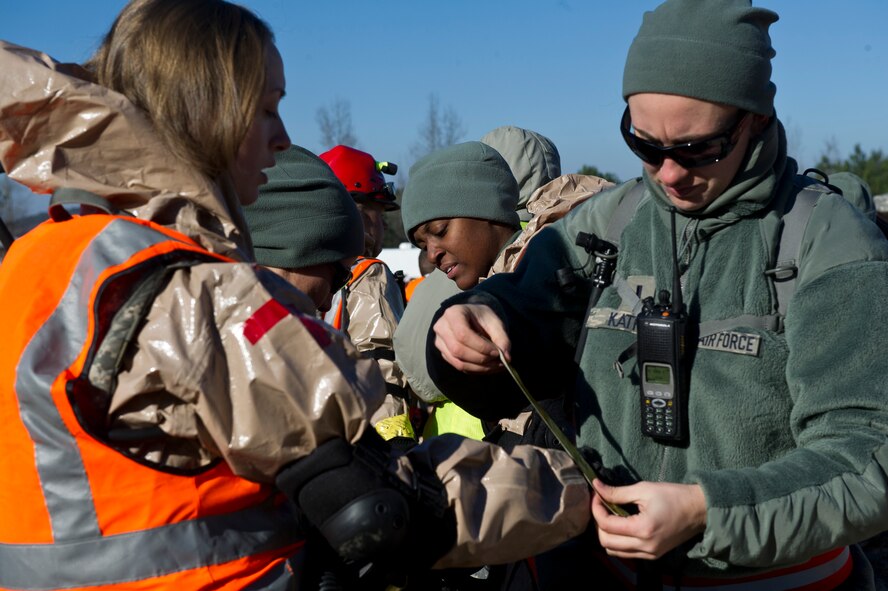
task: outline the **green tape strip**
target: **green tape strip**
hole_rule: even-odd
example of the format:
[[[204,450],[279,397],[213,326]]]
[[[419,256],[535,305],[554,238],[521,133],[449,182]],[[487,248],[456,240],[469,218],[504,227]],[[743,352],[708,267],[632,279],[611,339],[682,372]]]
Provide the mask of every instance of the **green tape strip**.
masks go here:
[[[592,480],[597,479],[598,475],[584,457],[557,425],[548,413],[530,393],[515,370],[506,360],[502,350],[498,349],[501,362],[537,413],[556,438],[563,448],[573,460],[591,487]],[[615,515],[626,517],[630,514],[621,507],[612,503],[604,502],[605,506]]]

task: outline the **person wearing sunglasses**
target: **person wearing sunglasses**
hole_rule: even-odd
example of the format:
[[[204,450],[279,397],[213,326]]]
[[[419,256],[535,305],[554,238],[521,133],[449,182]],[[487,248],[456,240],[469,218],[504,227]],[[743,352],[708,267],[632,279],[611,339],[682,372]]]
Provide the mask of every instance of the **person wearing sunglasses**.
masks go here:
[[[276,165],[266,170],[268,182],[260,187],[260,199],[243,210],[250,230],[256,261],[295,286],[310,298],[315,309],[322,315],[330,309],[333,295],[346,285],[351,276],[351,266],[364,249],[363,223],[355,203],[327,165],[317,156],[302,147],[294,146],[276,156]]]
[[[519,411],[526,401],[498,360],[501,349],[530,390],[543,398],[564,380],[574,399],[578,444],[599,468],[591,508],[594,525],[577,562],[585,567],[593,555],[618,579],[600,588],[875,589],[872,567],[857,544],[888,528],[888,406],[882,358],[888,334],[876,319],[888,313],[885,299],[860,295],[888,293],[888,245],[873,222],[841,196],[820,185],[800,240],[799,254],[790,264],[774,258],[794,202],[812,196],[787,149],[786,134],[774,108],[775,86],[771,79],[772,48],[769,28],[778,14],[743,0],[668,0],[646,14],[625,60],[622,93],[628,105],[619,126],[628,148],[641,160],[642,176],[603,193],[541,232],[531,243],[514,274],[498,274],[444,303],[427,343],[429,375],[450,399],[486,421]],[[674,298],[679,288],[692,330],[683,341],[688,354],[674,365],[688,377],[681,402],[688,424],[674,439],[654,435],[644,424],[642,381],[657,378],[640,370],[639,311],[665,290]],[[616,249],[615,273],[601,290],[592,281],[606,248],[589,237],[610,241]],[[603,501],[634,508],[630,517],[610,515]],[[784,310],[777,294],[789,279],[796,285]]]

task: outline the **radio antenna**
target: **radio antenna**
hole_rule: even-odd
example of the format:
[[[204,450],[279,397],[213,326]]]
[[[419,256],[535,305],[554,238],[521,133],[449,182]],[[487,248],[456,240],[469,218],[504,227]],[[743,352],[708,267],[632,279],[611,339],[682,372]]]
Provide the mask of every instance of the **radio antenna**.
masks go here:
[[[672,254],[673,264],[673,292],[672,299],[674,308],[673,313],[680,315],[683,310],[683,302],[680,278],[680,272],[678,263],[677,246],[676,219],[676,207],[670,207],[671,221]]]

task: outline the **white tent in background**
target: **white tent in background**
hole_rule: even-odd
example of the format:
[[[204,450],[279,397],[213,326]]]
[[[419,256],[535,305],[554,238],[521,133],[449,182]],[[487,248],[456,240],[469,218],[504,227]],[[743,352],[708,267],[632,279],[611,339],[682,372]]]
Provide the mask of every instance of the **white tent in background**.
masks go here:
[[[402,242],[398,248],[384,248],[378,258],[382,260],[388,265],[392,272],[403,271],[406,279],[410,279],[420,276],[419,266],[418,261],[420,250],[408,242]]]

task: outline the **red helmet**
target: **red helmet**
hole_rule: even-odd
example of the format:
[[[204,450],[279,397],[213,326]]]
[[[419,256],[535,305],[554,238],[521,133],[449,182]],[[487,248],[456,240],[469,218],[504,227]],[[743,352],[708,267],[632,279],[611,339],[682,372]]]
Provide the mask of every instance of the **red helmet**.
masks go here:
[[[330,166],[337,177],[345,186],[357,203],[380,203],[389,211],[400,209],[396,201],[393,183],[385,181],[382,173],[393,174],[397,173],[397,165],[387,162],[378,162],[368,153],[343,145],[338,145],[327,152],[320,154],[320,158]]]

